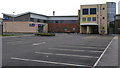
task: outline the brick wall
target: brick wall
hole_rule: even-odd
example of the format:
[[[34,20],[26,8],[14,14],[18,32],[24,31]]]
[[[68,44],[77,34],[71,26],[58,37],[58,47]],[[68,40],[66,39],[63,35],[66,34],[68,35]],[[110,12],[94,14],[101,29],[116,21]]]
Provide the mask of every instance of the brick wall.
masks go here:
[[[62,32],[60,33],[65,32],[79,32],[79,24],[77,23],[48,23],[48,28],[49,30],[47,31],[52,32]],[[63,30],[66,28],[67,28],[67,31]],[[75,28],[75,30],[72,29]]]

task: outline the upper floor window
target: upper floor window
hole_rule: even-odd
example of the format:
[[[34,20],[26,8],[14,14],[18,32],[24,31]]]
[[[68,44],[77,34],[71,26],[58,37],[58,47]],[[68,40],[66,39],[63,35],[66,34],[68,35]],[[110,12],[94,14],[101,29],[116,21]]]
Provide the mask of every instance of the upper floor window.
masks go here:
[[[84,15],[88,15],[88,8],[84,9],[82,9],[82,14]]]
[[[74,21],[76,20],[72,20],[72,23],[76,22]]]
[[[105,19],[105,17],[102,18]]]
[[[102,9],[105,10],[105,8]]]
[[[90,8],[90,14],[96,14],[96,8]]]
[[[93,17],[92,21],[96,21],[96,17]]]
[[[47,21],[45,20],[42,22],[47,23]]]
[[[30,21],[34,22],[34,18],[30,18]]]
[[[88,21],[91,21],[91,17],[88,17]]]
[[[38,19],[37,22],[40,22],[40,19]]]
[[[82,21],[85,22],[86,20],[85,16],[84,18],[83,16]]]
[[[58,21],[55,21],[55,23],[58,23]]]

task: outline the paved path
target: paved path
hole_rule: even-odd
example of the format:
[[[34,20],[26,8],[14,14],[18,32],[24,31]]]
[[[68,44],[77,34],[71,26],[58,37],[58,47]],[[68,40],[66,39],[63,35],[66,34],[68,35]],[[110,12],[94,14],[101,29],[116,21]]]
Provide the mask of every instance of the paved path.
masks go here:
[[[118,66],[118,36],[115,36],[111,44],[101,59],[98,64],[98,66]]]

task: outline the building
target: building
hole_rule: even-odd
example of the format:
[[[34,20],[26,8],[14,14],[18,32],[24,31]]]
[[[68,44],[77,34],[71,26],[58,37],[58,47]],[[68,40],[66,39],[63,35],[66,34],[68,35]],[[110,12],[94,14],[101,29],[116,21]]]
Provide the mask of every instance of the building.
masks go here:
[[[38,14],[30,12],[26,12],[26,13],[15,15],[7,14],[3,13],[4,20],[3,27],[4,25],[3,30],[5,32],[15,32],[20,33],[18,32],[23,33],[30,33],[45,32],[60,32],[58,33],[62,32],[60,33],[65,32],[79,32],[79,29],[78,16],[48,16],[40,14]]]
[[[4,17],[3,24],[3,32],[8,32],[6,33],[10,32],[11,34],[11,32],[18,33],[33,33],[44,32],[48,32],[48,24],[46,23],[47,17],[48,16],[43,15],[30,12],[25,13],[16,15],[4,14],[3,12],[3,19]]]
[[[54,32],[61,33],[66,32],[79,33],[79,27],[78,16],[50,16],[49,18],[48,27],[49,31],[48,29],[49,32]]]
[[[120,0],[118,3],[118,14],[120,14]]]
[[[102,34],[104,33],[105,34],[109,34],[110,30],[109,31],[109,26],[110,22],[115,20],[114,16],[116,15],[116,3],[112,2],[107,2],[106,4],[102,4],[90,5],[81,5],[80,10],[81,8],[80,15],[80,33],[83,34],[83,33],[87,34],[85,33],[89,34],[93,33],[94,34],[99,34],[97,33]]]
[[[120,34],[120,14],[116,15],[115,19],[116,17],[115,22],[115,32],[116,34]]]
[[[2,21],[3,21],[1,17],[0,19],[0,35],[2,35]]]

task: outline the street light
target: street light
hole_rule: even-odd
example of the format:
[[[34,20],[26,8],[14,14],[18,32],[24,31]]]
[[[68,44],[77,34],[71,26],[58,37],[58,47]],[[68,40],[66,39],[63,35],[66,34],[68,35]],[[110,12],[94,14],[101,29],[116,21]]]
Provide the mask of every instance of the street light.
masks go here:
[[[13,19],[12,30],[13,36],[14,34],[14,13],[16,12],[13,12]]]

